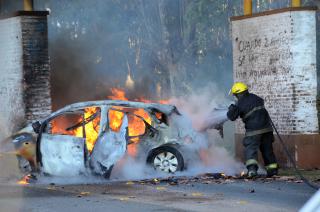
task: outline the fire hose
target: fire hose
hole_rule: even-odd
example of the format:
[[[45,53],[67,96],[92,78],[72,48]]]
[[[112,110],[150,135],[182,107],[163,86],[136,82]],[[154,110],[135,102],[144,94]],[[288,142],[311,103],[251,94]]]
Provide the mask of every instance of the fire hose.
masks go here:
[[[312,183],[302,175],[302,174],[297,168],[296,163],[289,151],[287,147],[278,132],[278,131],[270,117],[270,122],[275,131],[280,142],[285,152],[288,157],[290,162],[293,166],[296,173],[305,184],[312,188],[317,190],[320,189],[320,187],[319,186]]]

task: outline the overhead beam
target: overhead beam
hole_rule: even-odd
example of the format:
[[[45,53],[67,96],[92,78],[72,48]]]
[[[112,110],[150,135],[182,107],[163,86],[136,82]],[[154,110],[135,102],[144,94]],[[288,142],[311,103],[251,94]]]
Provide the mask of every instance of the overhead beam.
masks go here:
[[[301,7],[301,0],[292,0],[291,2],[291,6],[294,7]]]
[[[33,0],[23,0],[24,4],[24,10],[27,11],[33,11]]]
[[[243,9],[244,15],[252,15],[252,0],[243,0]],[[301,7],[301,0],[291,0],[291,7]]]
[[[252,0],[244,0],[243,3],[243,9],[244,15],[252,15]]]

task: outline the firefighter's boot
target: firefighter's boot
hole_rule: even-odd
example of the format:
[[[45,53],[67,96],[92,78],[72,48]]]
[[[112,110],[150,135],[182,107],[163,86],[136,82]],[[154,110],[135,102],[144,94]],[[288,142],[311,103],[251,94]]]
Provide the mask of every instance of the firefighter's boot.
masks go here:
[[[248,167],[247,165],[248,172],[247,173],[247,177],[250,178],[255,178],[257,175],[257,169],[258,169],[257,165],[249,165]]]
[[[278,174],[278,167],[277,163],[273,163],[266,166],[267,176],[267,177],[271,177]]]

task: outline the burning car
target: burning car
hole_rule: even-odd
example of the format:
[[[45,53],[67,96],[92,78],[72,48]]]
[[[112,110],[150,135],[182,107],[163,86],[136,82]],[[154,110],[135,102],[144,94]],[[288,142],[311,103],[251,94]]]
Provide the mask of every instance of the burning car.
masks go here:
[[[174,105],[116,100],[100,101],[82,102],[69,105],[53,113],[45,119],[35,122],[24,128],[12,137],[19,161],[21,170],[25,172],[34,172],[52,176],[75,176],[88,173],[109,177],[113,167],[125,154],[135,157],[139,157],[159,171],[170,173],[184,170],[190,159],[195,153],[192,148],[186,148],[193,143],[194,135],[190,134],[187,123]]]

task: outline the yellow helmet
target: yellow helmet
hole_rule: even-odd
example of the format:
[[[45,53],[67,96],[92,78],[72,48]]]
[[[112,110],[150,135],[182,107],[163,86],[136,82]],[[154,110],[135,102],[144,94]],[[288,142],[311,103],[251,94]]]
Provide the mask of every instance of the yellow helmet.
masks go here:
[[[241,82],[237,82],[235,83],[234,83],[229,93],[229,95],[234,94],[232,95],[237,94],[238,94],[242,92],[247,91],[248,89],[247,85]]]

